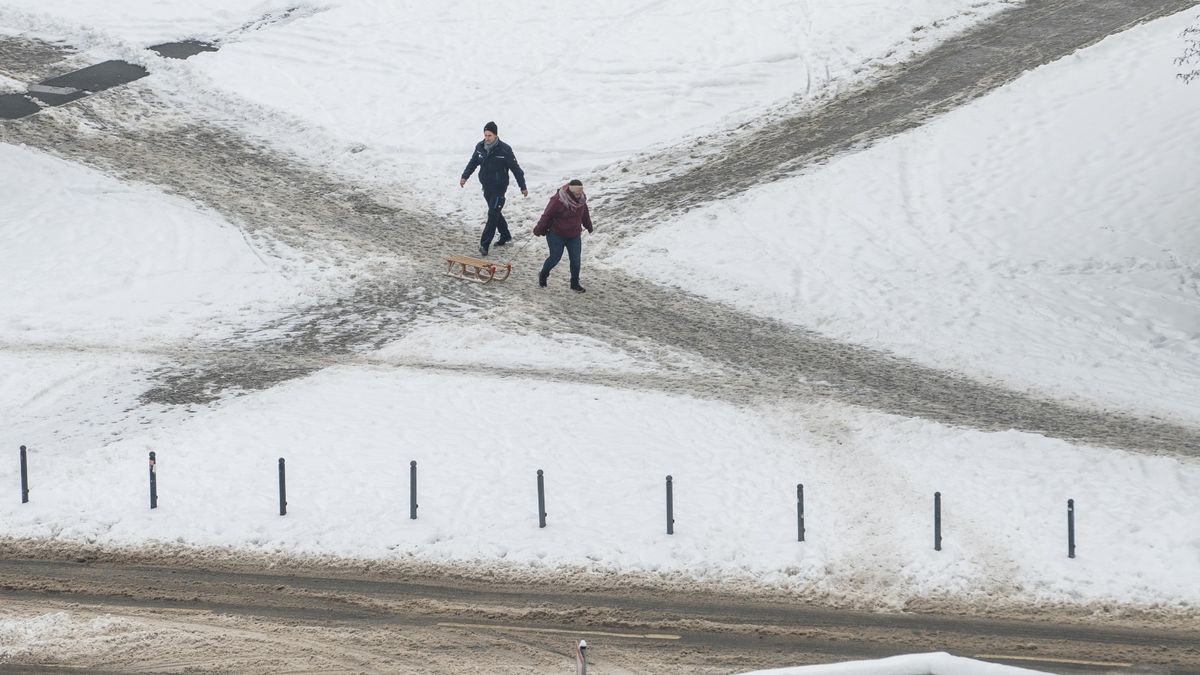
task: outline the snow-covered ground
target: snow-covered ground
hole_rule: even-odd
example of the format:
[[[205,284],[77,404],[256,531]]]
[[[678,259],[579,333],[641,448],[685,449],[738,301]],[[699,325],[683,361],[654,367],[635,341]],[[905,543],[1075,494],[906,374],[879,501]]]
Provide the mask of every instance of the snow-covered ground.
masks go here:
[[[924,126],[811,171],[693,211],[642,236],[612,257],[625,267],[668,285],[682,278],[688,290],[855,342],[886,349],[931,365],[978,374],[1016,388],[1039,390],[1058,398],[1200,423],[1200,238],[1194,234],[1200,207],[1200,179],[1191,148],[1200,147],[1200,87],[1181,84],[1171,63],[1183,47],[1179,35],[1196,17],[1186,12],[1110,38],[1085,51],[1038,69],[1016,82]],[[666,250],[673,264],[660,264]]]
[[[6,94],[24,91],[26,83],[24,83],[14,79],[0,75],[0,94]]]
[[[147,63],[181,104],[215,109],[217,116],[239,117],[253,131],[366,182],[403,183],[443,210],[475,215],[478,190],[457,190],[457,178],[486,122],[493,118],[529,173],[532,192],[549,194],[565,179],[646,150],[736,126],[773,107],[802,105],[860,80],[874,67],[892,64],[996,12],[1018,3],[1013,0],[922,0],[900,4],[871,0],[813,0],[791,3],[757,0],[732,4],[719,0],[660,2],[629,0],[564,5],[550,0],[528,0],[517,6],[479,0],[446,4],[416,1],[335,0],[321,3],[265,1],[249,10],[237,0],[121,0],[113,5],[82,6],[71,0],[6,0],[0,4],[0,24],[60,37],[100,58],[119,57]],[[149,44],[189,38],[219,41],[222,49],[179,64],[142,51]],[[263,106],[247,120],[245,101]]]
[[[1184,606],[1198,599],[1187,570],[1196,566],[1191,510],[1200,486],[1200,473],[1176,460],[1081,448],[1017,433],[986,434],[826,405],[747,411],[724,404],[592,386],[358,366],[336,368],[180,418],[127,429],[86,451],[58,442],[37,443],[32,458],[34,503],[3,506],[7,534],[25,537],[63,537],[109,544],[160,541],[371,557],[414,555],[426,560],[511,563],[525,569],[584,568],[777,586],[839,603],[901,605],[912,596],[964,599],[997,606],[1018,599],[1084,600],[1106,598]],[[150,449],[158,453],[160,509],[146,510],[145,463]],[[1077,499],[1079,559],[1066,558],[1065,501]],[[945,550],[933,551],[930,516],[934,491],[943,493]],[[408,464],[414,459],[420,470],[420,519],[407,520]],[[287,458],[289,515],[276,516],[276,458]],[[549,529],[537,529],[535,471],[546,471]],[[664,477],[674,476],[676,535],[664,534]],[[807,542],[795,542],[795,485],[806,488]],[[0,470],[15,482],[15,464]],[[56,396],[52,381],[38,395]]]
[[[743,675],[1017,675],[1043,672],[1026,669],[987,663],[942,653],[929,653],[898,656],[872,661],[858,661],[838,664],[755,671]]]
[[[0,286],[6,290],[0,324],[0,341],[13,345],[51,343],[98,346],[109,351],[128,346],[220,339],[239,327],[256,326],[276,315],[346,288],[346,275],[280,243],[250,236],[190,201],[165,195],[152,186],[136,185],[25,148],[0,144],[0,204],[4,205],[3,237],[6,262],[0,268]]]
[[[0,661],[12,659],[31,654],[50,652],[63,657],[80,653],[85,654],[99,642],[113,640],[114,634],[129,632],[131,622],[115,617],[104,617],[83,619],[66,612],[52,612],[29,618],[0,620]]]
[[[524,368],[638,370],[654,366],[581,336],[503,335],[467,342],[460,326],[428,325],[374,354],[265,391],[186,410],[138,408],[137,398],[162,345],[204,344],[343,287],[343,275],[265,238],[255,240],[186,201],[10,146],[0,146],[0,239],[19,252],[0,273],[7,292],[0,299],[0,411],[5,439],[31,446],[32,503],[0,503],[0,534],[122,545],[150,542],[497,565],[526,570],[615,570],[653,577],[775,587],[842,604],[896,607],[913,598],[959,599],[979,604],[1114,602],[1194,610],[1200,598],[1200,466],[1195,461],[1076,446],[1030,434],[984,433],[823,403],[754,408],[591,385],[432,371],[409,366],[488,364],[522,352]],[[687,278],[687,290],[870,346],[1055,396],[1196,422],[1200,388],[1196,239],[1191,234],[1199,187],[1186,162],[1200,132],[1188,119],[1200,92],[1175,81],[1171,63],[1187,14],[1129,31],[1042,69],[932,124],[811,171],[663,224],[611,259],[654,278],[649,259],[705,269]],[[947,34],[1006,5],[945,0],[778,3],[598,3],[569,9],[545,1],[516,12],[491,3],[330,2],[284,16],[288,3],[264,3],[247,15],[233,2],[123,2],[85,7],[63,0],[0,0],[0,25],[80,45],[89,56],[141,58],[156,70],[144,83],[172,99],[242,111],[221,119],[310,157],[334,157],[336,168],[369,182],[410,185],[436,210],[477,212],[478,189],[458,190],[457,177],[483,122],[494,117],[522,157],[535,191],[545,192],[563,177],[824,95]],[[168,63],[135,48],[185,37],[225,37],[221,51]],[[420,462],[421,518],[406,519],[408,461]],[[146,452],[158,452],[160,509],[146,510]],[[275,516],[276,458],[288,462],[289,515]],[[932,492],[944,494],[944,551],[931,550]],[[1077,500],[1079,558],[1066,558],[1066,498]],[[665,475],[674,476],[676,535],[664,535],[663,491]],[[795,485],[803,482],[807,498],[807,542],[795,542]],[[549,528],[537,528],[535,470],[546,470]],[[478,37],[491,31],[511,37],[512,50],[497,50]],[[801,265],[763,268],[762,248]],[[0,463],[0,485],[16,485],[16,461]],[[238,29],[271,12],[283,20]]]

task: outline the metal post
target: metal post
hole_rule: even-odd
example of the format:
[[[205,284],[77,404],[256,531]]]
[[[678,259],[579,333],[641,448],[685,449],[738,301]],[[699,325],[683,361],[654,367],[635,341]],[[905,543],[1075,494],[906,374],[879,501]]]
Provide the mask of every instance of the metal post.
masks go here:
[[[1075,536],[1074,513],[1074,499],[1068,499],[1067,505],[1068,527],[1068,558],[1075,558]]]
[[[544,481],[543,470],[539,469],[537,473],[538,505],[539,521],[539,528],[546,528],[545,496],[544,491]]]
[[[417,519],[417,463],[415,460],[410,462],[410,519]]]
[[[158,499],[156,481],[156,453],[153,451],[149,451],[149,474],[150,496],[150,508],[153,509],[157,508],[157,501]]]
[[[586,675],[587,671],[587,657],[586,655],[588,647],[586,641],[581,639],[577,645],[576,650],[576,656],[577,660],[576,669],[576,675]]]
[[[279,512],[281,516],[286,515],[286,508],[287,504],[286,497],[285,466],[285,459],[281,457],[278,461],[279,491]]]
[[[673,478],[669,474],[666,478],[666,507],[667,529],[667,534],[671,536],[674,532],[673,503]]]
[[[803,484],[797,484],[797,504],[798,526],[798,541],[801,542],[805,541],[804,506],[804,491]]]
[[[942,550],[941,544],[942,540],[941,529],[941,492],[935,492],[934,499],[934,548],[936,552]]]
[[[22,503],[28,503],[29,499],[28,474],[27,467],[27,451],[26,446],[22,445],[19,450],[20,468],[21,492],[21,499]]]

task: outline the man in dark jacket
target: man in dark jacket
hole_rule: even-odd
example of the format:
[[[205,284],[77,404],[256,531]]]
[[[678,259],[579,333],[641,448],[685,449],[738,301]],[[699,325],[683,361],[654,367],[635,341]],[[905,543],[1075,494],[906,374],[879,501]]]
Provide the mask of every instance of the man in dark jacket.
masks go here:
[[[523,196],[528,197],[524,174],[510,146],[498,139],[498,129],[495,122],[489,121],[484,125],[483,140],[477,144],[474,151],[461,176],[460,187],[465,186],[467,180],[478,166],[479,178],[488,206],[488,215],[479,246],[479,253],[486,257],[497,230],[500,236],[496,246],[506,245],[512,238],[502,211],[505,201],[505,195],[509,182],[509,172],[513,173]]]
[[[582,182],[576,179],[561,187],[549,201],[533,232],[537,236],[547,236],[549,254],[538,276],[539,287],[546,287],[549,273],[560,261],[564,248],[569,253],[570,269],[570,288],[579,293],[586,292],[579,282],[581,263],[581,235],[583,229],[593,233],[593,225]]]

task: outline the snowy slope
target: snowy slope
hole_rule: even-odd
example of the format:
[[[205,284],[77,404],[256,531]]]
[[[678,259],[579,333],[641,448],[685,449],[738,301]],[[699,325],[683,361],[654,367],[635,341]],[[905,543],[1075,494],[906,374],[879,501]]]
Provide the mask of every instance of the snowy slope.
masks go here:
[[[0,222],[0,239],[4,241],[5,264],[0,267],[0,286],[7,290],[0,318],[0,341],[12,344],[67,343],[115,346],[193,339],[215,341],[241,326],[252,325],[345,288],[341,273],[265,237],[254,240],[218,216],[180,198],[165,195],[153,187],[124,183],[102,173],[16,146],[0,144],[0,200],[6,216]]]
[[[22,169],[9,171],[4,208],[29,222],[1,225],[27,260],[4,282],[22,290],[0,299],[7,348],[0,365],[6,433],[31,447],[36,483],[32,504],[0,503],[3,534],[124,545],[151,543],[465,563],[519,572],[620,571],[650,579],[764,585],[838,603],[897,608],[913,598],[958,599],[980,604],[1117,602],[1193,610],[1200,597],[1200,526],[1195,521],[1200,468],[1194,461],[1131,455],[1016,433],[987,434],[827,404],[748,408],[663,394],[515,377],[493,378],[407,366],[489,364],[552,337],[579,349],[516,363],[525,368],[636,370],[651,366],[578,336],[506,335],[474,342],[454,341],[451,327],[426,326],[383,351],[268,390],[192,409],[147,409],[136,402],[158,340],[216,340],[234,327],[337,290],[337,275],[275,247],[269,255],[218,218],[142,186],[128,186],[19,148],[0,146]],[[689,283],[688,290],[844,337],[1026,387],[1194,420],[1185,405],[1195,401],[1194,244],[1186,214],[1194,178],[1168,170],[1195,133],[1176,112],[1196,95],[1145,75],[1184,21],[1177,16],[1108,40],[917,131],[658,228],[614,259],[649,276],[643,261],[669,242],[672,260],[711,271],[722,287]],[[835,88],[927,24],[970,10],[966,2],[751,3],[754,21],[738,21],[722,2],[581,5],[566,29],[588,36],[574,52],[555,33],[565,22],[549,2],[507,14],[475,2],[448,7],[350,1],[242,32],[234,2],[162,4],[129,0],[102,9],[58,0],[3,0],[5,26],[72,39],[94,56],[130,54],[144,43],[234,29],[224,49],[183,63],[159,63],[145,83],[170,99],[244,111],[221,119],[309,156],[346,154],[337,168],[362,179],[416,186],[438,210],[475,209],[479,193],[457,189],[457,173],[484,120],[495,117],[540,187],[636,151],[727,126],[805,92],[800,69]],[[773,278],[752,256],[765,242],[735,230],[734,220],[760,223],[767,244],[807,263]],[[454,51],[478,34],[477,17],[521,42],[514,52]],[[422,470],[421,519],[403,518],[408,461]],[[532,481],[539,467],[548,476],[550,528],[537,529]],[[159,452],[161,509],[145,509],[146,452]],[[935,489],[945,497],[945,551],[932,551],[929,511]],[[1080,558],[1065,558],[1065,499],[1078,500]],[[288,458],[290,513],[275,516],[274,470],[278,456]],[[808,494],[809,540],[795,542],[795,485],[804,482]],[[665,475],[675,476],[677,534],[664,535],[663,493]],[[1121,127],[1102,145],[1081,132],[1083,110],[1101,112],[1090,128]],[[70,214],[93,209],[109,230],[82,229]],[[16,463],[0,461],[0,484],[16,484]],[[488,443],[447,443],[447,429]],[[96,283],[83,286],[62,270],[76,267]],[[588,85],[577,97],[562,94],[578,77]],[[1066,116],[1063,125],[1040,103],[1045,98]],[[155,284],[166,269],[179,285]]]
[[[390,367],[354,366],[333,369],[183,417],[149,416],[150,425],[130,421],[110,440],[85,449],[50,438],[32,440],[36,491],[32,504],[0,503],[8,535],[68,538],[118,546],[150,541],[367,557],[407,556],[520,570],[614,570],[666,579],[777,586],[815,599],[859,605],[899,606],[912,597],[958,598],[996,606],[1031,600],[1078,601],[1101,599],[1183,606],[1197,602],[1194,502],[1200,487],[1200,469],[1175,461],[1072,446],[1019,433],[985,434],[825,405],[745,410],[721,403],[584,385],[431,373]],[[145,462],[148,451],[158,452],[160,509],[146,510]],[[420,519],[406,519],[408,462],[416,460],[421,472]],[[1077,499],[1079,556],[1067,560],[1064,512],[1067,497]],[[930,514],[933,491],[944,493],[944,551],[932,550]],[[275,470],[278,456],[288,459],[289,516],[276,515]],[[537,528],[535,475],[546,471],[550,528]],[[795,485],[806,484],[807,542],[795,542]],[[676,535],[664,536],[664,477],[674,476]],[[16,466],[2,463],[0,481],[14,485]]]
[[[621,265],[663,283],[678,284],[674,269],[688,269],[687,290],[852,341],[885,349],[939,367],[979,374],[1010,386],[1089,404],[1200,422],[1200,238],[1195,236],[1200,190],[1193,148],[1200,146],[1200,88],[1178,82],[1172,62],[1181,49],[1180,32],[1196,18],[1191,11],[1108,38],[1097,46],[1029,73],[1013,84],[921,127],[790,179],[693,211],[640,237],[635,245],[612,256]],[[667,249],[673,265],[657,263]]]
[[[189,107],[211,107],[219,117],[235,117],[265,138],[366,182],[405,184],[448,213],[475,212],[476,190],[458,191],[456,180],[487,120],[495,120],[530,174],[532,191],[546,194],[563,179],[645,150],[732,127],[779,105],[803,105],[864,78],[872,67],[893,63],[1017,2],[1010,0],[922,0],[901,5],[880,0],[728,3],[721,0],[658,2],[639,0],[569,4],[532,0],[513,5],[475,0],[450,4],[407,1],[336,0],[318,4],[263,2],[250,9],[233,0],[134,0],[84,7],[70,0],[5,0],[0,6],[0,24],[67,40],[99,58],[120,57],[147,63],[161,87]],[[138,50],[157,42],[186,38],[218,40],[222,48],[178,64]]]

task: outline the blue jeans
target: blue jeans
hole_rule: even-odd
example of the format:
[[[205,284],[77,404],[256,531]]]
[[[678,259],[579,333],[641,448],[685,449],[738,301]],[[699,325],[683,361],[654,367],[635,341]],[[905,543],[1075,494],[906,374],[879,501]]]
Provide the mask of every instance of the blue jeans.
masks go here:
[[[505,203],[505,190],[491,190],[484,188],[484,196],[488,206],[488,212],[487,221],[481,237],[481,245],[485,250],[490,248],[493,238],[498,230],[501,239],[506,240],[511,238],[507,223],[502,213],[502,209]]]
[[[549,255],[545,261],[541,271],[544,276],[549,274],[561,259],[564,247],[567,251],[569,256],[570,274],[570,281],[573,286],[578,284],[581,265],[581,236],[569,238],[562,237],[552,232],[548,232],[546,236],[549,249]]]

